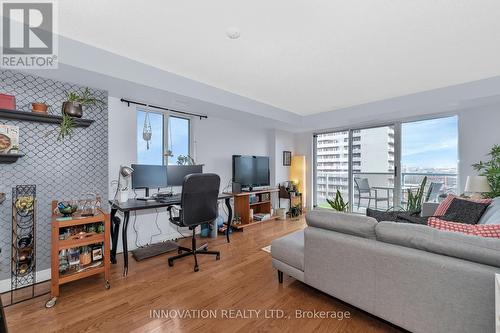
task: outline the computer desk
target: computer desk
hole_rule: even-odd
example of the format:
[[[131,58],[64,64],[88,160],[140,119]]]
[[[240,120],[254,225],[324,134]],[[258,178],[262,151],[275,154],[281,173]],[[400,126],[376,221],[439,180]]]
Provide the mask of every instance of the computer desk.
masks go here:
[[[126,202],[121,203],[115,200],[109,200],[111,207],[111,215],[110,217],[112,222],[111,235],[112,246],[110,255],[112,264],[117,264],[116,255],[119,230],[121,221],[115,221],[114,218],[118,210],[124,214],[122,229],[122,238],[124,262],[124,270],[123,275],[126,276],[128,272],[128,253],[127,232],[130,214],[131,211],[135,211],[162,208],[181,204],[181,198],[179,196],[177,201],[173,200],[165,203],[154,201],[146,201],[134,199],[130,199]],[[228,219],[226,223],[227,227],[226,232],[227,242],[230,243],[229,235],[232,219],[232,214],[231,199],[233,195],[225,193],[221,193],[218,197],[219,200],[224,200],[225,204],[228,209]]]

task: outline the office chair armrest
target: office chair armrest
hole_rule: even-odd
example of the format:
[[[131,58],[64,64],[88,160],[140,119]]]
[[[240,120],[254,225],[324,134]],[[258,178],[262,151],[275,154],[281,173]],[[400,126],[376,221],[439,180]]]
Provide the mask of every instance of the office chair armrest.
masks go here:
[[[170,216],[170,220],[172,220],[175,218],[173,217],[178,217],[180,215],[181,209],[177,206],[171,205],[173,206],[168,206],[167,211],[168,211]]]

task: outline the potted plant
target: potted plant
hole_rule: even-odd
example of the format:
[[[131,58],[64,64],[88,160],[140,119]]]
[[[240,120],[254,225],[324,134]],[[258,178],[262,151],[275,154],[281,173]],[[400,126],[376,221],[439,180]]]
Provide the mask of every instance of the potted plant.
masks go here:
[[[348,212],[349,208],[349,202],[344,201],[342,195],[338,189],[334,200],[329,199],[327,198],[326,200],[331,207],[335,210],[339,212]]]
[[[38,113],[42,113],[47,114],[47,111],[49,107],[49,105],[43,102],[33,102],[32,105],[32,111]]]
[[[407,192],[408,197],[407,200],[407,205],[405,211],[407,212],[411,215],[415,215],[415,216],[421,213],[422,207],[422,202],[423,202],[425,186],[427,182],[427,177],[428,176],[424,177],[421,184],[416,193],[413,193],[411,189],[408,189]]]
[[[106,104],[103,101],[98,99],[93,96],[89,88],[85,88],[82,94],[73,91],[71,92],[66,92],[66,100],[62,106],[62,120],[60,125],[60,129],[58,139],[59,140],[65,139],[66,137],[71,136],[75,123],[73,118],[81,118],[83,115],[83,107],[93,106]]]
[[[480,172],[480,176],[486,176],[489,184],[491,188],[491,192],[485,194],[486,197],[491,198],[500,197],[500,145],[494,145],[491,149],[489,155],[491,159],[486,162],[481,161],[473,165],[473,167],[476,171]]]
[[[177,164],[180,165],[195,165],[195,161],[194,160],[191,156],[187,155],[186,156],[182,155],[179,155],[177,160]]]
[[[66,100],[62,106],[62,113],[67,115],[71,117],[81,118],[83,115],[83,107],[95,106],[100,104],[104,104],[104,102],[94,97],[91,92],[89,88],[85,88],[82,94],[73,91],[66,93]]]

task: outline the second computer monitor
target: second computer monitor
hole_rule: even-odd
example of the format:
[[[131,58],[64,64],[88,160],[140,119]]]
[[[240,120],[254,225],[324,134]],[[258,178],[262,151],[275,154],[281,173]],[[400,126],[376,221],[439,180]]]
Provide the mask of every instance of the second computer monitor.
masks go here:
[[[169,186],[182,186],[185,176],[192,174],[199,173],[203,173],[203,165],[167,165],[167,181]]]
[[[132,164],[131,167],[135,170],[132,174],[132,189],[139,189],[143,188],[147,189],[152,188],[165,188],[168,186],[167,181],[167,170],[166,166],[158,165],[154,165]]]

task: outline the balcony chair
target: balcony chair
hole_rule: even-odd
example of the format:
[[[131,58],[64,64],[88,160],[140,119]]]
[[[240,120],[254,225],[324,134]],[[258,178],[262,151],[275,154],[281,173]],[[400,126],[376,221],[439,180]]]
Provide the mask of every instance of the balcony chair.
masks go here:
[[[371,202],[373,199],[375,202],[375,209],[378,209],[378,201],[387,201],[387,208],[391,207],[390,206],[390,200],[389,196],[388,189],[374,188],[370,187],[369,183],[368,178],[354,178],[355,186],[358,192],[358,202],[357,206],[359,211],[361,199],[368,199],[368,204],[367,208],[370,208]],[[387,196],[379,196],[379,190],[387,191]]]
[[[199,270],[197,258],[197,255],[216,255],[216,261],[220,259],[220,251],[208,251],[208,243],[197,248],[195,234],[195,230],[198,225],[207,223],[211,224],[218,216],[218,207],[217,203],[220,184],[220,177],[215,174],[206,173],[204,174],[195,174],[187,175],[184,179],[181,197],[181,204],[180,211],[171,205],[168,209],[170,216],[170,222],[180,227],[188,227],[192,232],[192,245],[191,249],[180,246],[178,248],[178,255],[168,258],[168,264],[171,268],[176,260],[188,256],[194,256],[195,263],[194,268],[195,273]],[[176,210],[177,214],[172,213]]]
[[[431,182],[428,189],[425,199],[425,202],[436,202],[438,197],[441,192],[442,187],[443,189],[444,183],[432,182]]]

